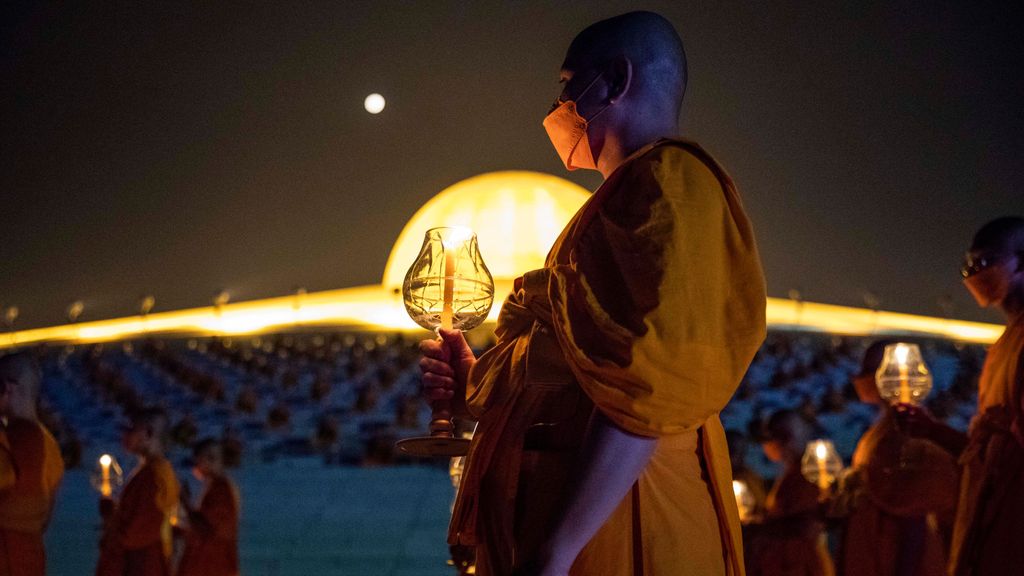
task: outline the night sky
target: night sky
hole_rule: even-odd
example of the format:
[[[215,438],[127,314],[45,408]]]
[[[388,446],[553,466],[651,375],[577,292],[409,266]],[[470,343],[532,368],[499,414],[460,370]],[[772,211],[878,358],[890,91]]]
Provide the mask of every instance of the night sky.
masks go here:
[[[657,10],[676,23],[690,60],[690,82],[684,112],[684,135],[703,143],[734,175],[756,228],[772,296],[798,287],[806,300],[862,306],[866,290],[876,293],[882,308],[940,315],[939,298],[952,297],[957,317],[996,320],[997,315],[977,312],[959,282],[958,263],[974,229],[993,217],[1024,212],[1023,35],[1021,14],[972,2],[867,3],[842,1],[672,2],[266,2],[257,7],[213,1],[201,9],[174,2],[35,4],[3,8],[0,171],[0,304],[20,306],[20,327],[59,323],[72,299],[85,300],[84,320],[132,314],[141,295],[154,294],[157,311],[208,304],[216,290],[227,289],[238,300],[378,282],[393,241],[414,210],[442,189],[468,176],[499,169],[527,169],[566,175],[539,122],[559,90],[558,69],[572,36],[591,22],[637,8]],[[383,114],[365,113],[362,99],[373,91],[388,98]],[[593,190],[599,182],[598,173],[574,173],[567,177]]]

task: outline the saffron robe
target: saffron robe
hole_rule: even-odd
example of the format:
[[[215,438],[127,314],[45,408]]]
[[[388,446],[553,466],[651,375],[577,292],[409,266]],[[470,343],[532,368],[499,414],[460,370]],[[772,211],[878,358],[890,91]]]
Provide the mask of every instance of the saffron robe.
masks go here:
[[[13,485],[16,480],[15,469],[6,432],[6,421],[0,418],[0,491],[4,490]]]
[[[954,458],[939,446],[925,439],[911,438],[897,429],[891,411],[886,409],[881,418],[866,431],[859,441],[853,457],[851,474],[859,476],[860,491],[846,520],[841,562],[844,576],[942,576],[946,571],[947,558],[941,528],[948,525],[955,507],[959,471]]]
[[[211,479],[201,499],[199,508],[189,514],[189,529],[186,533],[184,549],[177,572],[178,576],[236,576],[239,572],[238,545],[239,501],[238,492],[231,480],[224,476]]]
[[[735,390],[765,335],[765,285],[752,230],[731,179],[712,157],[691,141],[663,140],[643,148],[626,160],[574,216],[550,251],[544,268],[519,277],[499,316],[496,345],[478,359],[467,381],[467,408],[478,421],[449,530],[449,543],[476,546],[478,574],[503,576],[529,561],[550,531],[559,507],[571,496],[567,488],[589,419],[597,409],[622,430],[659,439],[653,455],[632,489],[576,559],[571,575],[623,576],[639,574],[706,575],[743,573],[741,534],[724,432],[717,416]]]
[[[163,457],[148,458],[133,471],[112,514],[105,521],[96,576],[166,576],[169,572],[168,562],[171,550],[171,538],[170,519],[176,510],[179,494],[179,486],[170,463]]]
[[[0,467],[10,467],[2,476],[13,476],[13,482],[0,491],[0,576],[45,576],[45,556],[43,534],[49,521],[64,468],[58,443],[42,424],[32,420],[11,418],[6,429],[7,446],[0,449],[7,453],[7,458],[0,456]]]
[[[979,382],[978,412],[970,425],[968,445],[961,456],[963,471],[960,496],[950,555],[950,572],[956,576],[1018,573],[1024,566],[1024,434],[1024,407],[1022,403],[1022,387],[1024,383],[1024,315],[1010,322],[1000,339],[989,349]]]
[[[798,462],[789,464],[777,479],[767,497],[764,523],[759,528],[756,541],[751,543],[752,555],[750,562],[750,576],[831,576],[836,573],[828,550],[819,503],[819,487],[804,479]]]

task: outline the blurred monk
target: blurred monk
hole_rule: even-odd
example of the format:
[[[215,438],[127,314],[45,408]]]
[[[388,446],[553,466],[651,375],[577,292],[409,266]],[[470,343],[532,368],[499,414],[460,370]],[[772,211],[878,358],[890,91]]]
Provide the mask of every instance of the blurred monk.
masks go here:
[[[181,576],[236,576],[239,572],[238,546],[239,498],[236,486],[225,474],[221,443],[208,437],[196,444],[193,453],[194,463],[193,474],[204,483],[199,508],[193,508],[189,502],[183,502],[188,511],[188,526],[185,537],[185,545],[177,574]]]
[[[7,414],[9,409],[12,386],[8,385],[6,380],[0,379],[0,491],[5,490],[14,484],[16,479],[14,466],[7,437],[7,427],[8,419]]]
[[[550,251],[544,268],[524,273],[505,302],[496,327],[497,344],[477,360],[459,331],[441,331],[442,340],[422,342],[425,392],[433,400],[453,400],[454,414],[478,420],[449,531],[449,543],[476,546],[479,575],[631,576],[638,574],[704,575],[743,574],[742,545],[725,436],[718,418],[765,336],[765,287],[753,233],[732,180],[718,163],[695,142],[679,139],[679,116],[686,79],[686,59],[674,26],[655,13],[635,12],[593,24],[574,38],[561,68],[562,91],[543,123],[566,169],[597,169],[605,182],[566,226]]]
[[[950,554],[950,573],[956,576],[979,576],[1017,574],[1024,568],[1024,443],[1024,217],[1003,217],[987,223],[975,235],[961,270],[965,286],[982,308],[998,308],[1008,319],[1004,333],[988,352],[979,382],[978,411],[970,426],[966,441],[950,428],[933,420],[926,411],[908,406],[900,407],[911,429],[946,447],[954,454],[958,454],[963,468],[959,501]]]
[[[910,438],[897,426],[893,411],[880,397],[874,375],[882,361],[886,345],[893,342],[883,340],[875,342],[865,351],[860,372],[852,381],[860,402],[881,406],[881,416],[862,436],[854,453],[852,467],[842,484],[850,505],[846,515],[840,562],[844,576],[940,576],[945,574],[947,559],[943,533],[951,524],[955,506],[959,470],[954,459],[941,447],[926,439]]]
[[[782,575],[829,576],[836,573],[828,550],[820,502],[820,489],[802,476],[801,459],[806,446],[813,438],[813,425],[802,415],[792,410],[782,410],[772,415],[767,426],[767,439],[762,444],[766,457],[783,465],[783,471],[776,480],[766,499],[764,521],[758,528],[755,542],[751,543],[751,558],[748,564],[751,576],[778,576]]]
[[[0,441],[0,576],[45,576],[46,568],[43,534],[50,520],[57,492],[64,470],[59,445],[47,429],[38,421],[37,408],[42,378],[38,367],[32,358],[20,352],[0,358],[0,380],[4,389],[4,399],[0,403],[0,408],[6,421],[4,439]]]
[[[129,424],[121,438],[125,449],[139,458],[139,463],[130,475],[118,501],[101,500],[101,509],[104,513],[104,524],[100,544],[100,554],[96,572],[97,576],[166,576],[169,572],[168,560],[171,552],[170,518],[174,514],[178,500],[179,486],[171,465],[164,456],[165,438],[168,428],[168,417],[159,408],[147,408],[131,414]]]

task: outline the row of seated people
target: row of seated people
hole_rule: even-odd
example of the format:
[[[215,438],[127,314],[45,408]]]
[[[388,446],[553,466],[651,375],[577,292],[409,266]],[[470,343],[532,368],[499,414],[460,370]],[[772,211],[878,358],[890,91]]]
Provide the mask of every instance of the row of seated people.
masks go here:
[[[415,342],[407,343],[402,337],[378,335],[357,338],[352,335],[281,337],[273,345],[267,340],[185,342],[169,340],[35,351],[45,368],[44,402],[49,423],[68,453],[69,465],[78,465],[84,448],[106,451],[117,445],[116,426],[110,426],[130,410],[146,404],[160,404],[171,417],[173,443],[182,450],[200,436],[222,436],[231,463],[243,445],[248,458],[267,459],[280,455],[321,453],[328,461],[351,464],[387,464],[399,457],[390,448],[396,439],[425,432],[430,412],[420,398]],[[274,372],[268,375],[265,366],[274,366]]]
[[[332,463],[378,465],[404,461],[393,449],[394,440],[423,433],[431,415],[420,394],[415,341],[400,335],[307,334],[228,340],[150,340],[138,343],[50,349],[39,352],[44,366],[46,416],[72,467],[81,460],[85,448],[107,451],[117,444],[115,421],[126,411],[148,404],[160,404],[171,416],[173,445],[182,451],[199,437],[216,436],[224,440],[229,464],[238,464],[243,457],[262,461],[280,456],[317,454]],[[785,409],[802,413],[833,441],[842,457],[849,462],[858,439],[874,418],[878,408],[857,401],[851,382],[867,339],[773,331],[757,355],[737,393],[722,414],[723,425],[737,437],[747,437],[773,413]],[[975,404],[976,379],[984,349],[932,341],[922,343],[935,382],[927,406],[954,428],[965,429]],[[767,479],[778,475],[778,468],[755,449],[749,449],[748,464]]]

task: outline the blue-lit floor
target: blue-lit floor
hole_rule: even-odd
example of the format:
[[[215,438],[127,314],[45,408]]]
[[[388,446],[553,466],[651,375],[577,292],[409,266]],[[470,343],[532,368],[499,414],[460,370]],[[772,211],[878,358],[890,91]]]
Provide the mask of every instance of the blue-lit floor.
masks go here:
[[[352,575],[441,576],[455,573],[445,563],[447,556],[445,535],[453,489],[443,469],[407,467],[367,468],[324,467],[318,459],[307,458],[249,465],[233,473],[243,496],[240,547],[242,576],[307,576]],[[66,474],[52,523],[47,534],[48,568],[49,576],[80,576],[92,574],[97,556],[98,523],[96,494],[89,485],[87,471],[75,470]]]

